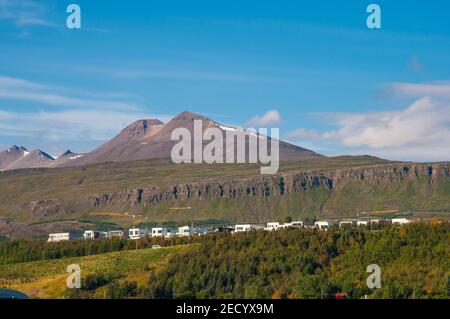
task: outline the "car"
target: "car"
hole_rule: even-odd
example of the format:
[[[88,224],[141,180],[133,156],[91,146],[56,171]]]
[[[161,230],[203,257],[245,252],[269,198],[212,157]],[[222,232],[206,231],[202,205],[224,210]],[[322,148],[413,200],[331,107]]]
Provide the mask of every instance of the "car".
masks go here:
[[[28,299],[28,296],[19,291],[4,289],[0,289],[0,299]]]
[[[152,245],[152,249],[159,249],[162,247],[159,245]]]

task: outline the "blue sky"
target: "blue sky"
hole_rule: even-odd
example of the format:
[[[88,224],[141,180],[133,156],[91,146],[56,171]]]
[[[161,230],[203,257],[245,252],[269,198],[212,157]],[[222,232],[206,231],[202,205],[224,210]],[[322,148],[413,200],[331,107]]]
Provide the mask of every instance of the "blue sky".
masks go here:
[[[426,161],[450,160],[450,3],[446,1],[373,1],[381,6],[381,30],[369,30],[366,25],[366,6],[372,2],[358,0],[336,1],[71,1],[0,0],[0,150],[17,143],[31,149],[40,148],[56,156],[68,148],[78,152],[88,151],[110,138],[135,119],[156,117],[166,121],[184,109],[206,115],[219,122],[238,126],[253,125],[280,127],[280,133],[285,139],[327,155],[350,154],[371,154],[393,159]],[[81,6],[82,27],[79,31],[66,28],[66,6],[73,2]]]

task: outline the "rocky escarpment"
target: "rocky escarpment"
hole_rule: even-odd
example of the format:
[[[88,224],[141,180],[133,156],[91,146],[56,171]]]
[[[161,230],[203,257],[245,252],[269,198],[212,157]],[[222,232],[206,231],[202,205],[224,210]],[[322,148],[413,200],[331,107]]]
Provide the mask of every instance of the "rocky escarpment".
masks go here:
[[[431,185],[439,180],[450,180],[450,163],[434,163],[432,164],[390,164],[366,167],[331,170],[322,170],[295,172],[286,173],[272,176],[255,176],[250,178],[210,180],[201,182],[177,184],[164,189],[156,185],[142,185],[142,187],[111,192],[106,192],[81,196],[71,203],[58,199],[46,199],[25,203],[22,208],[34,215],[43,216],[61,213],[72,213],[112,207],[137,210],[170,201],[186,201],[190,200],[203,201],[214,199],[257,198],[278,197],[290,194],[304,192],[313,189],[322,188],[330,193],[351,182],[363,183],[367,185],[394,185],[407,181],[424,180]]]

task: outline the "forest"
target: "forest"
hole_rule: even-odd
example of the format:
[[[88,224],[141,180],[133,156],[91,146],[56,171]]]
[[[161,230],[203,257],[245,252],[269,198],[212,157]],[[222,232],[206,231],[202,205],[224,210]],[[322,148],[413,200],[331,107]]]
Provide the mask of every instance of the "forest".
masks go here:
[[[285,229],[271,232],[259,231],[235,234],[217,233],[199,237],[167,240],[161,239],[146,239],[135,241],[122,239],[52,243],[8,240],[0,242],[0,264],[13,264],[25,261],[94,255],[112,251],[125,251],[150,247],[154,244],[169,246],[190,244],[191,249],[179,251],[160,267],[149,267],[145,272],[145,282],[133,282],[127,275],[103,272],[92,273],[82,278],[82,289],[66,291],[65,298],[91,298],[96,289],[103,288],[105,298],[332,298],[337,294],[344,294],[349,298],[450,298],[450,224],[446,222],[425,223],[412,223],[401,227],[389,226],[377,230],[361,227],[333,228],[328,231],[319,231],[315,229]],[[371,289],[367,287],[366,280],[371,274],[365,271],[370,264],[377,264],[381,270],[381,288]]]
[[[372,298],[450,298],[450,292],[450,244],[449,224],[436,224],[414,223],[403,227],[391,227],[375,232],[361,228],[336,229],[326,232],[289,229],[273,232],[256,232],[218,238],[204,242],[198,250],[175,256],[165,269],[150,276],[148,286],[142,294],[151,298],[331,298],[337,293],[344,293],[349,298],[362,298],[366,295]],[[369,289],[366,284],[367,276],[366,269],[369,264],[378,264],[381,269],[381,289]]]

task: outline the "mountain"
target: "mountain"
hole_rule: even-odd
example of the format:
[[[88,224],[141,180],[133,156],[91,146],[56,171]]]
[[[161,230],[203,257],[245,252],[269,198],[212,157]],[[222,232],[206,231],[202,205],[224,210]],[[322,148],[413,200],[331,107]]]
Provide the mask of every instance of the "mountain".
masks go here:
[[[123,130],[112,139],[94,150],[86,154],[82,157],[72,162],[63,164],[62,166],[78,166],[88,164],[111,161],[125,161],[143,159],[157,158],[170,153],[170,148],[168,153],[163,149],[159,149],[155,144],[155,137],[165,125],[160,121],[156,119],[142,119],[134,122]]]
[[[6,150],[0,152],[0,170],[4,171],[6,170],[10,170],[26,168],[34,168],[45,167],[49,166],[54,163],[54,158],[46,153],[40,150],[34,150],[30,152],[25,147],[21,146],[14,145]]]
[[[84,156],[84,154],[82,154],[74,153],[69,150],[67,150],[67,151],[47,164],[46,167],[57,167],[68,164],[71,162],[76,160]]]
[[[221,131],[225,141],[226,132],[232,131],[236,132],[243,131],[242,129],[220,124],[204,116],[186,111],[176,116],[166,124],[157,119],[143,119],[135,121],[110,140],[96,149],[85,154],[78,154],[68,151],[55,159],[43,151],[37,150],[29,152],[23,147],[14,146],[0,153],[0,170],[7,170],[26,168],[80,166],[90,164],[106,162],[123,162],[137,160],[165,158],[170,158],[172,148],[177,142],[171,140],[171,134],[175,128],[185,128],[190,132],[193,142],[194,120],[201,120],[203,132],[208,128],[215,128]],[[279,141],[280,160],[289,161],[305,160],[324,157],[312,151],[295,145]],[[226,153],[232,150],[224,141],[223,147],[225,160]],[[264,142],[270,145],[270,137],[260,137]],[[248,160],[248,140],[246,140],[246,157]],[[207,145],[210,141],[204,141],[203,146]],[[234,153],[236,153],[236,146],[233,142]]]
[[[133,123],[108,142],[77,160],[61,166],[76,166],[110,161],[117,162],[136,160],[162,158],[170,158],[172,148],[177,142],[171,140],[172,131],[177,128],[186,128],[190,133],[193,138],[194,126],[194,120],[202,120],[202,125],[203,132],[208,128],[216,128],[220,130],[225,137],[226,131],[232,130],[237,131],[241,129],[228,126],[222,125],[204,116],[197,114],[185,111],[176,116],[166,124],[156,119],[139,120]],[[301,160],[324,157],[310,150],[281,141],[280,142],[280,160]],[[224,141],[224,154],[228,151]],[[210,141],[202,143],[205,145]],[[246,149],[249,143],[246,142]]]
[[[21,158],[26,154],[28,153],[27,149],[21,146],[21,147],[14,145],[12,146],[6,150],[2,151],[0,151],[0,170],[5,170],[8,166],[12,164]]]
[[[29,168],[35,168],[46,167],[51,164],[54,160],[54,158],[48,154],[38,149],[30,152],[24,150],[23,155],[18,158],[13,162],[3,167],[2,170],[9,170]]]

